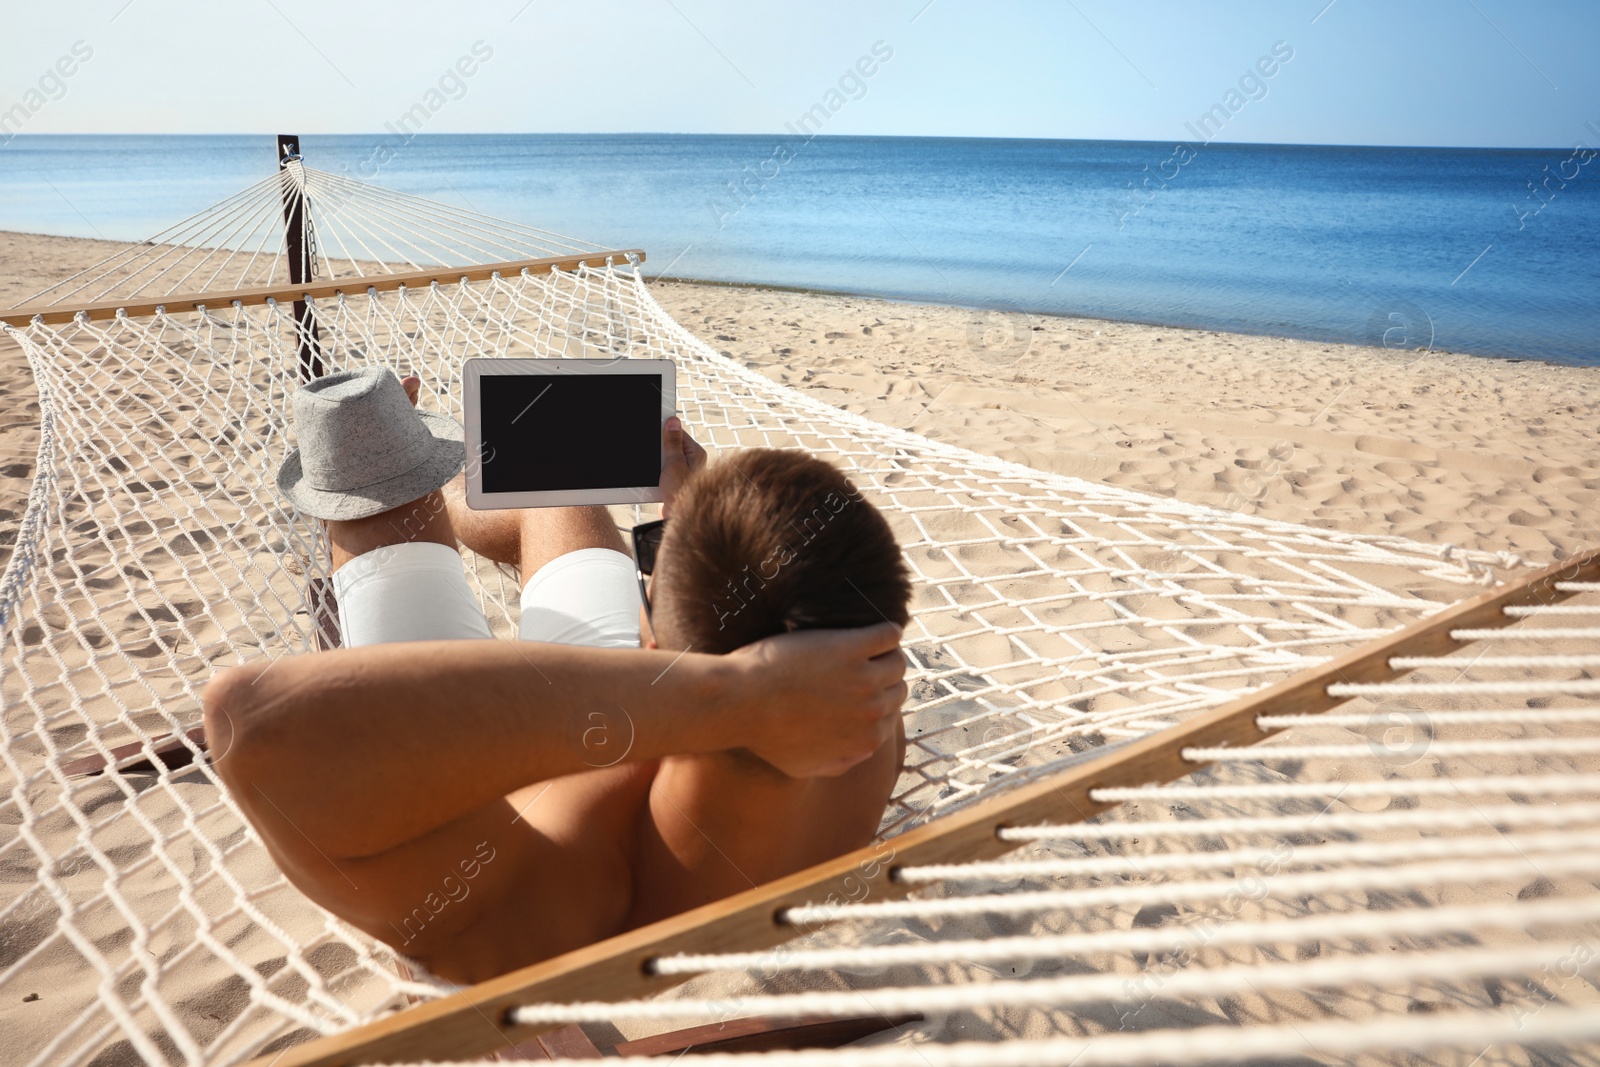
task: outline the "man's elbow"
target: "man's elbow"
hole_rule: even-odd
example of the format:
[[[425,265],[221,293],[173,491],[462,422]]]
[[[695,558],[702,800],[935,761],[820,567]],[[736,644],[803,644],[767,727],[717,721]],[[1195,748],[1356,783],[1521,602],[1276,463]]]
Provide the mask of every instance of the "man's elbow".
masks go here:
[[[228,786],[237,792],[250,778],[249,770],[260,741],[260,731],[253,729],[263,710],[262,693],[256,683],[262,672],[260,668],[234,667],[222,670],[211,679],[202,695],[203,721],[210,762]]]

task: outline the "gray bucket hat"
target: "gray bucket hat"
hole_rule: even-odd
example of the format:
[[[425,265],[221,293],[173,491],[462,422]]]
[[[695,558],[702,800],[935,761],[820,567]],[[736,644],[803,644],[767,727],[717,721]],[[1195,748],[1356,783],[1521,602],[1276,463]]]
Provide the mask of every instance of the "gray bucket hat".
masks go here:
[[[279,489],[299,511],[320,519],[349,520],[370,517],[426,495],[447,483],[464,465],[464,431],[459,423],[445,415],[419,411],[412,406],[399,379],[387,368],[371,367],[324,376],[304,385],[292,395],[292,411],[299,447],[289,452],[277,473]]]

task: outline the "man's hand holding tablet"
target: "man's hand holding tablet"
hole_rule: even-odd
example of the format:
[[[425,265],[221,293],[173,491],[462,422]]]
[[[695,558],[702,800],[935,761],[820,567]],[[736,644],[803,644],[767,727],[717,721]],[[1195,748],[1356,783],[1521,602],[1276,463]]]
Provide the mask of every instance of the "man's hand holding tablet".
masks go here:
[[[691,472],[705,465],[707,457],[706,450],[684,430],[680,419],[675,415],[667,419],[663,427],[662,442],[663,455],[660,482],[662,497],[661,515],[663,519],[668,518],[674,499]]]
[[[673,435],[664,425],[675,411],[675,368],[671,360],[475,358],[464,362],[464,418],[466,434],[466,502],[477,510],[605,504],[662,502],[665,476],[688,461],[685,445],[677,458],[665,455],[663,440]]]

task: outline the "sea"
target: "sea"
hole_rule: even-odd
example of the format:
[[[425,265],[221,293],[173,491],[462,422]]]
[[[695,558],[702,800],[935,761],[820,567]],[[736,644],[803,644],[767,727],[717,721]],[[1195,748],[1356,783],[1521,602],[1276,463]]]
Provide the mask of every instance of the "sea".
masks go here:
[[[647,276],[775,285],[1019,313],[1043,313],[1373,345],[1404,352],[1428,349],[1585,365],[1600,364],[1600,156],[1571,147],[1529,150],[1263,145],[1071,140],[763,135],[383,135],[304,136],[307,164],[612,247],[643,247]],[[0,145],[0,230],[140,240],[260,179],[275,166],[272,136],[19,135]]]

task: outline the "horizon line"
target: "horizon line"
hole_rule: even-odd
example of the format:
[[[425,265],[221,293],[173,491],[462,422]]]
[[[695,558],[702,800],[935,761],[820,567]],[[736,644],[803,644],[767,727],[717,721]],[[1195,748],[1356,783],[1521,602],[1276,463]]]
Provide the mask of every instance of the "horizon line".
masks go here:
[[[789,141],[834,140],[926,140],[1124,144],[1296,148],[1419,149],[1449,151],[1565,151],[1586,145],[1423,144],[1293,141],[1238,141],[1219,138],[1198,142],[1189,139],[1117,138],[923,134],[815,134],[797,137],[784,131],[760,132],[622,131],[527,131],[491,130],[418,133],[410,135],[406,140],[481,137],[564,137],[771,138]],[[272,137],[277,134],[254,131],[215,132],[76,131],[66,132],[16,133],[0,142],[0,148],[19,140],[83,137],[174,138]],[[370,137],[392,137],[387,130],[299,134],[307,138]]]

